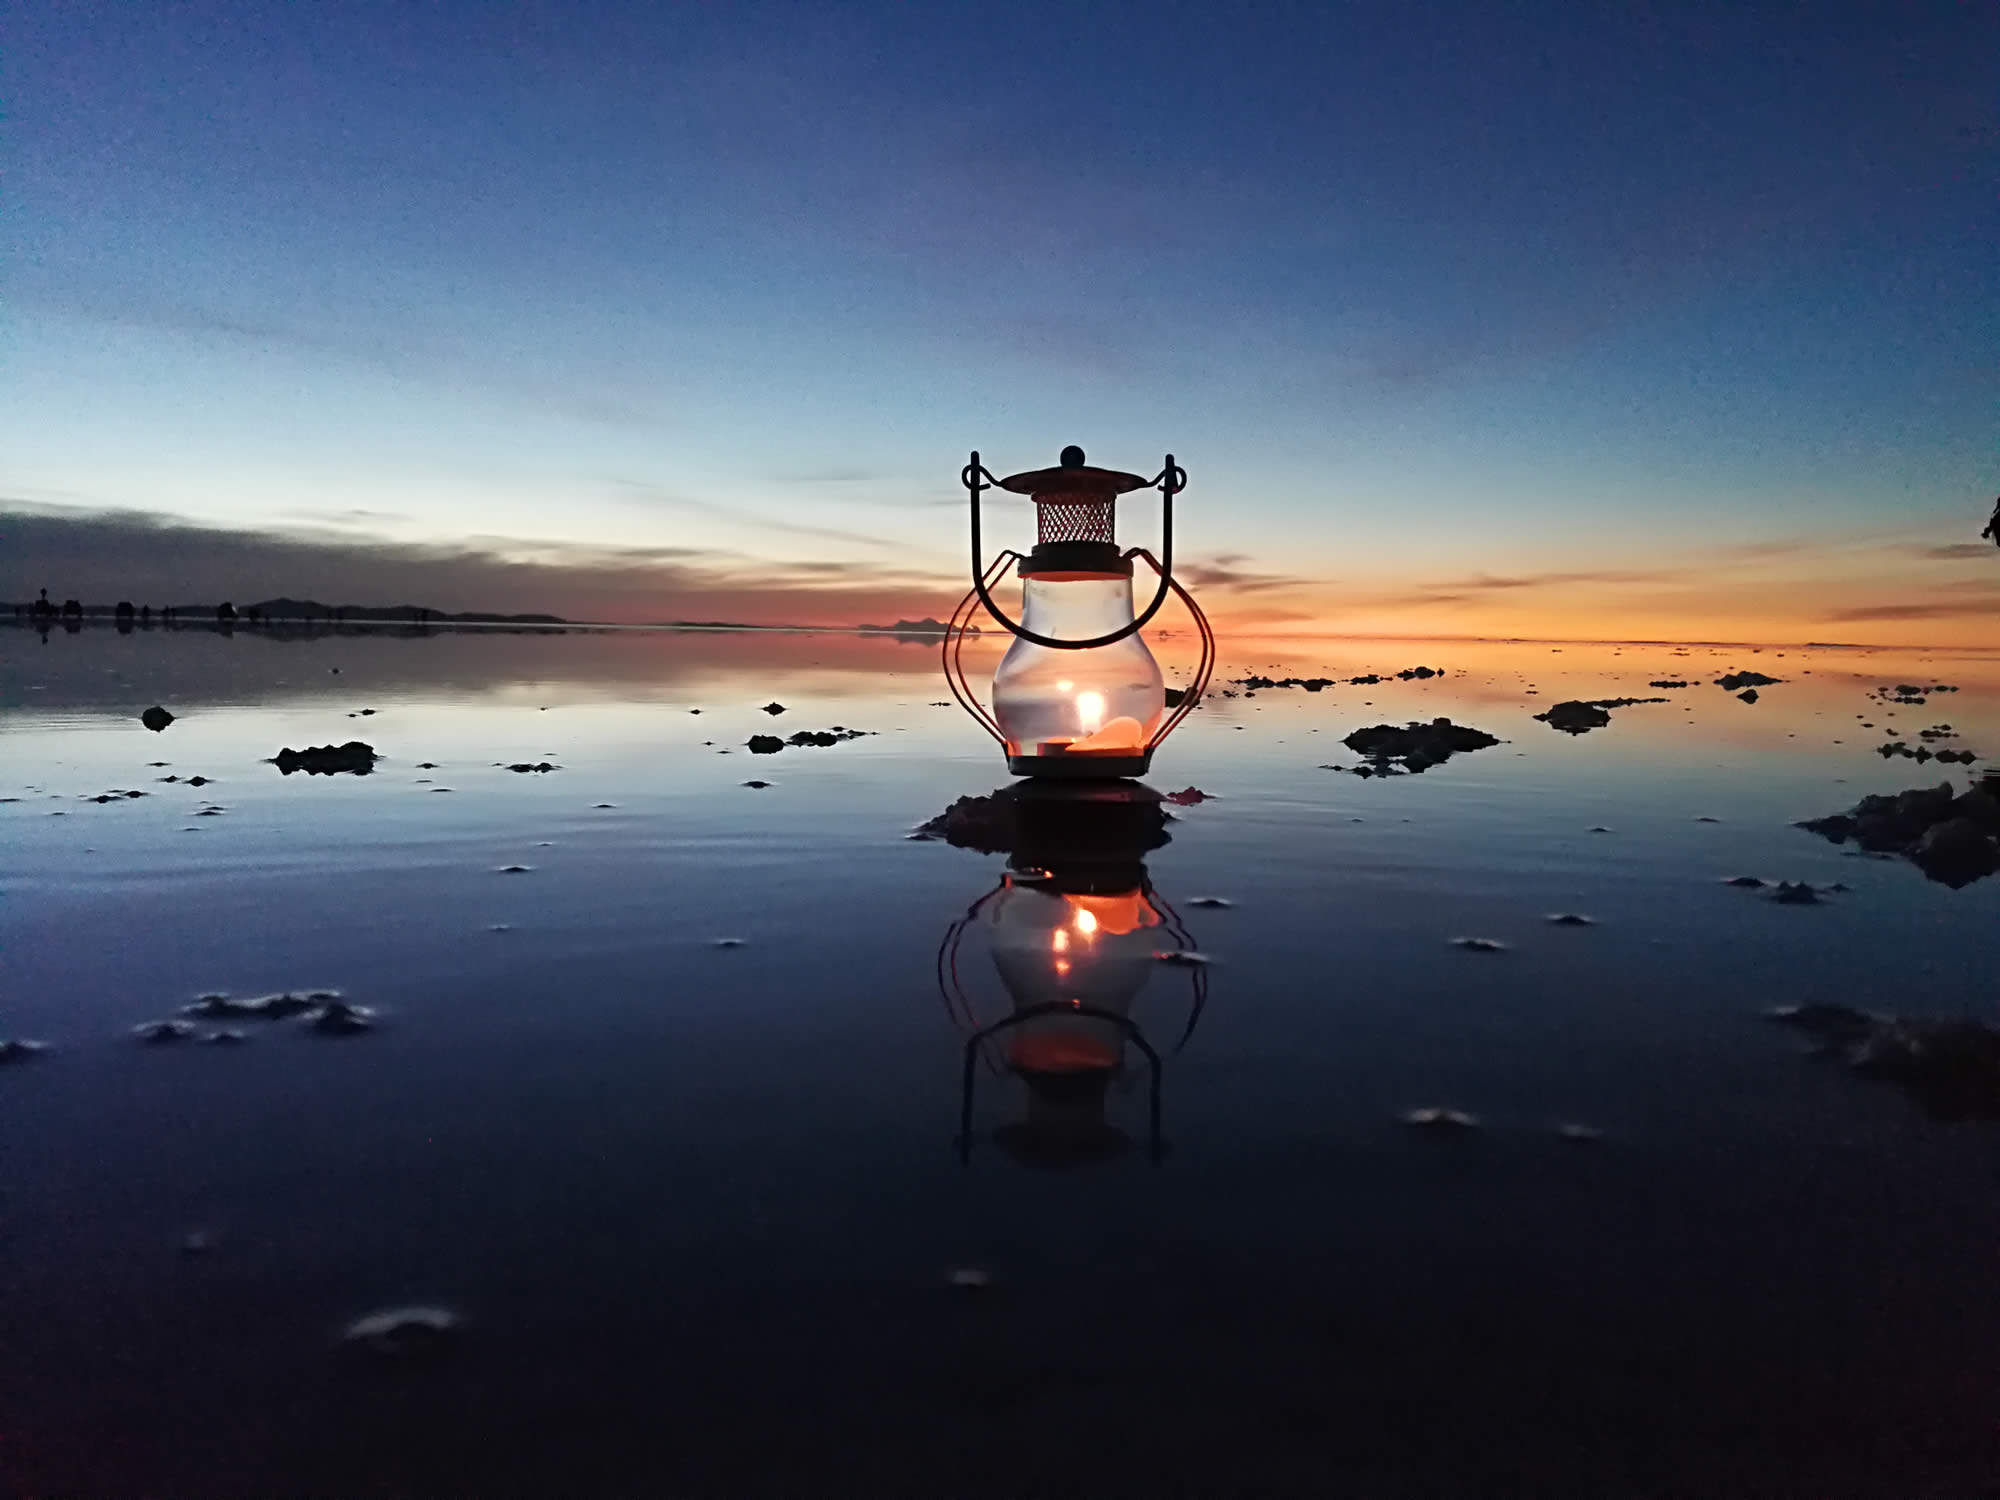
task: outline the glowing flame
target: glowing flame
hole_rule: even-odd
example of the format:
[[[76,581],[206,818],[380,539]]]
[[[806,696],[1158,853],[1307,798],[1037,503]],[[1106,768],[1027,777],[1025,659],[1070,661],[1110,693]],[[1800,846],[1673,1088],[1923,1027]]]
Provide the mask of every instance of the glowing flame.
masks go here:
[[[1094,935],[1099,925],[1096,916],[1090,911],[1086,909],[1078,909],[1075,916],[1075,926],[1078,931],[1087,936]]]
[[[1078,693],[1075,700],[1081,734],[1086,736],[1096,733],[1103,725],[1106,703],[1102,694],[1092,691]]]

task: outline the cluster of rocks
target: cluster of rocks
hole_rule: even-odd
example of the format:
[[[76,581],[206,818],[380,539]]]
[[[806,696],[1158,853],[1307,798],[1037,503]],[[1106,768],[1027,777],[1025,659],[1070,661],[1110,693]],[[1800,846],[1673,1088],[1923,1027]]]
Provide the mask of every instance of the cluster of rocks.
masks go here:
[[[1848,812],[1803,821],[1795,825],[1841,845],[1851,840],[1868,852],[1902,854],[1916,864],[1926,876],[1956,889],[2000,870],[2000,778],[1990,775],[1969,790],[1957,794],[1949,783],[1892,794],[1867,795]]]
[[[561,768],[547,761],[542,761],[535,763],[516,763],[508,764],[504,768],[511,772],[518,773],[547,773]]]
[[[1778,684],[1783,680],[1756,671],[1746,671],[1724,675],[1714,681],[1726,691],[1735,693],[1747,689]]]
[[[1849,889],[1845,884],[1837,882],[1821,887],[1802,881],[1796,882],[1781,880],[1774,883],[1757,876],[1741,875],[1724,879],[1723,884],[1736,888],[1766,890],[1768,899],[1778,904],[1797,905],[1820,904],[1826,895],[1847,893]]]
[[[772,735],[754,735],[747,742],[747,748],[754,754],[774,754],[787,747],[826,747],[874,733],[835,725],[830,731],[801,731],[785,739]]]
[[[1252,675],[1235,681],[1248,692],[1269,689],[1301,688],[1309,692],[1318,692],[1341,683],[1342,679],[1327,677],[1274,679],[1258,675]],[[1371,673],[1355,676],[1345,680],[1348,685],[1377,685],[1393,678],[1403,680],[1422,680],[1445,675],[1444,670],[1420,665],[1388,675]]]
[[[1648,685],[1655,688],[1668,689],[1686,688],[1692,685],[1688,680],[1667,679],[1650,681]]]
[[[373,1029],[373,1011],[350,1004],[333,991],[315,991],[302,994],[287,992],[240,1000],[217,993],[204,995],[182,1009],[182,1015],[204,1021],[251,1020],[267,1022],[301,1018],[306,1029],[324,1036],[351,1036]],[[134,1035],[147,1044],[162,1045],[198,1038],[196,1027],[187,1020],[148,1021],[134,1028]],[[247,1039],[241,1031],[224,1029],[199,1036],[199,1040],[210,1043],[239,1043]]]
[[[1366,763],[1352,770],[1363,777],[1422,772],[1449,759],[1452,755],[1499,745],[1499,738],[1471,727],[1454,724],[1450,719],[1441,717],[1427,723],[1413,721],[1402,727],[1383,724],[1356,729],[1342,740],[1347,747],[1368,758]],[[1323,768],[1340,770],[1348,768],[1330,766]]]
[[[1883,685],[1867,695],[1882,703],[1910,706],[1920,706],[1926,703],[1931,693],[1954,693],[1959,690],[1955,685],[1941,684],[1918,684],[1902,683],[1893,685]]]
[[[301,751],[285,746],[272,761],[285,776],[300,771],[313,775],[355,774],[366,775],[373,771],[378,754],[370,745],[359,741],[351,741],[341,745],[310,746]]]
[[[1903,741],[1889,741],[1877,748],[1877,753],[1886,759],[1907,758],[1923,763],[1933,759],[1945,764],[1972,764],[1980,758],[1970,750],[1946,748],[1933,751],[1926,743],[1913,748]],[[1919,740],[1934,740],[1941,737],[1933,731],[1920,731]]]
[[[1554,729],[1575,735],[1606,726],[1611,722],[1610,710],[1638,704],[1668,702],[1663,698],[1644,698],[1627,697],[1596,700],[1569,700],[1555,704],[1547,711],[1533,717]]]
[[[140,798],[149,795],[143,791],[115,789],[106,793],[85,797],[81,800],[101,805],[113,802]]]
[[[2000,1119],[2000,1031],[1974,1019],[1914,1019],[1870,1014],[1839,1003],[1818,1002],[1772,1009],[1767,1018],[1813,1037],[1821,1054],[1839,1058],[1860,1075],[1892,1082],[1903,1088],[1931,1117],[1947,1121]]]

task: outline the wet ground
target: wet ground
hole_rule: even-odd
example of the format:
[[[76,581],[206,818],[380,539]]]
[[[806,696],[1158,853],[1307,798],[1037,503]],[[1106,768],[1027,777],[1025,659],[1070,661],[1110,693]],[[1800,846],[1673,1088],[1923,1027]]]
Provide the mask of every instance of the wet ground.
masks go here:
[[[918,643],[827,635],[631,632],[268,635],[0,629],[0,925],[0,1038],[45,1043],[0,1068],[0,1490],[32,1494],[1157,1494],[1971,1496],[2000,1479],[2000,1125],[1945,1119],[1762,1016],[1783,1003],[1995,1021],[2000,877],[1951,886],[1792,827],[1883,791],[1975,783],[1986,767],[1878,754],[1885,742],[2000,756],[2000,658],[1966,653],[1393,641],[1227,642],[1217,694],[1162,751],[1150,785],[1185,798],[1142,863],[1146,896],[1210,964],[1153,966],[1128,1017],[1161,1058],[1157,1141],[1143,1049],[1129,1041],[1082,1153],[1021,1149],[1024,1134],[1078,1129],[1076,1100],[1051,1102],[979,1048],[971,1139],[959,1140],[966,1038],[1012,1011],[984,922],[953,925],[1002,881],[1009,857],[907,837],[926,818],[1009,779]],[[1446,717],[1501,741],[1398,775],[1341,743],[1353,729]],[[369,775],[282,773],[272,757],[356,740],[377,752]],[[1566,734],[1535,718],[1560,701],[1635,697],[1602,727]],[[409,1306],[449,1317],[353,1341],[355,1320]],[[840,729],[871,733],[753,756],[749,737]],[[1736,876],[1810,884],[1818,901],[1787,904]],[[1714,679],[1743,670],[1777,678],[1748,703]],[[1251,676],[1338,679],[1321,689],[1243,686]],[[132,1028],[166,1019],[192,1034],[148,1043]],[[357,1025],[324,1024],[332,991]]]

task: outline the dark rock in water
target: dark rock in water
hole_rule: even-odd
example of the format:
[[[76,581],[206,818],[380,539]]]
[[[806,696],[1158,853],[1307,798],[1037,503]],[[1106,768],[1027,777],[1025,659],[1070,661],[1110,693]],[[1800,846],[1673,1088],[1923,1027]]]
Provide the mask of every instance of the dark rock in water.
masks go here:
[[[799,731],[788,738],[784,743],[791,746],[804,747],[827,747],[842,742],[868,736],[872,732],[836,726],[828,731]]]
[[[1105,845],[1145,853],[1171,842],[1170,821],[1163,798],[1141,786],[1114,797],[1051,798],[1038,795],[1033,783],[1019,783],[980,797],[964,796],[910,832],[911,841],[939,840],[984,854],[1025,851],[1039,862],[1065,857],[1101,858]]]
[[[498,873],[531,873],[531,867],[518,864],[513,864],[499,868]]]
[[[1226,898],[1210,896],[1199,896],[1190,898],[1186,904],[1193,908],[1220,909],[1233,907],[1234,903]]]
[[[1469,936],[1452,939],[1452,945],[1466,951],[1494,953],[1507,951],[1508,945],[1498,940],[1482,937]]]
[[[1819,904],[1821,900],[1819,892],[1809,883],[1780,881],[1769,899],[1778,904]]]
[[[1621,697],[1596,700],[1568,700],[1555,704],[1548,711],[1533,717],[1563,732],[1577,735],[1610,724],[1609,711],[1634,705],[1667,702],[1662,698]]]
[[[1880,1023],[1879,1018],[1842,1004],[1827,1002],[1812,1002],[1777,1007],[1765,1012],[1767,1019],[1808,1033],[1822,1040],[1839,1042],[1856,1041],[1867,1035]]]
[[[1188,690],[1177,688],[1169,687],[1164,689],[1164,699],[1166,708],[1178,708],[1186,699]]]
[[[200,1039],[203,1044],[228,1046],[244,1043],[249,1039],[244,1032],[232,1029],[221,1029],[204,1035]]]
[[[1190,786],[1180,791],[1164,794],[1164,800],[1175,805],[1182,806],[1197,805],[1207,800],[1214,800],[1212,795]]]
[[[1647,684],[1652,687],[1665,689],[1684,688],[1692,685],[1688,680],[1655,680]]]
[[[1385,724],[1359,728],[1343,738],[1343,745],[1368,758],[1369,765],[1361,769],[1375,775],[1394,774],[1397,769],[1420,773],[1449,759],[1452,755],[1491,747],[1501,743],[1496,737],[1468,726],[1457,725],[1447,718],[1439,718],[1427,723],[1413,721],[1400,728]]]
[[[359,1034],[373,1029],[372,1012],[337,999],[330,999],[303,1023],[315,1033],[328,1036],[349,1036]]]
[[[955,847],[969,848],[983,854],[1011,852],[1017,838],[1018,806],[1011,789],[1005,788],[989,796],[962,796],[947,808],[918,827],[913,836],[918,838],[942,839]]]
[[[1715,680],[1718,685],[1732,693],[1743,689],[1777,684],[1783,680],[1753,671],[1728,674]]]
[[[333,991],[316,991],[303,994],[285,992],[245,999],[236,999],[220,994],[203,995],[182,1010],[183,1015],[205,1019],[244,1019],[277,1020],[287,1019],[340,1001],[340,997]]]
[[[1727,885],[1740,888],[1760,888],[1767,884],[1762,878],[1748,875],[1741,875],[1726,878],[1721,882]]]
[[[47,1052],[46,1044],[26,1039],[0,1039],[0,1065],[24,1062],[35,1059]]]
[[[1309,692],[1319,692],[1330,686],[1336,685],[1336,680],[1331,678],[1297,678],[1273,679],[1256,674],[1237,681],[1250,693],[1260,690],[1301,688]],[[1380,681],[1380,678],[1371,678],[1370,681]]]
[[[1930,826],[1909,852],[1909,857],[1930,877],[1948,885],[1959,886],[1992,874],[2000,867],[2000,844],[1986,827],[1970,818],[1956,817]]]
[[[1570,734],[1579,734],[1609,725],[1611,717],[1609,712],[1584,701],[1570,700],[1553,705],[1548,711],[1534,716],[1537,720],[1547,723],[1551,728]]]
[[[733,949],[745,946],[745,940],[738,937],[723,937],[715,940],[712,946],[718,949]]]
[[[1595,919],[1579,913],[1558,913],[1549,915],[1546,919],[1550,925],[1577,927],[1595,925]]]
[[[780,715],[786,711],[786,707],[774,701],[764,706],[762,711],[773,716]]]
[[[546,761],[536,763],[514,763],[505,767],[508,771],[516,773],[546,773],[561,768]]]
[[[755,735],[748,740],[747,747],[753,754],[771,754],[780,752],[785,746],[785,741],[777,736],[767,735]]]
[[[175,716],[161,706],[155,705],[144,711],[140,717],[141,723],[149,730],[156,732],[162,731],[175,721]]]
[[[187,1040],[195,1034],[195,1028],[186,1022],[169,1020],[162,1020],[143,1023],[133,1029],[133,1035],[147,1045],[165,1045]]]
[[[1753,704],[1759,701],[1759,694],[1755,688],[1749,688],[1736,695],[1739,699],[1747,704]]]
[[[1768,1013],[1773,1020],[1802,1029],[1818,1038],[1828,1050],[1844,1057],[1857,1074],[1897,1084],[1934,1119],[1945,1121],[2000,1119],[2000,1031],[1974,1019],[1950,1018],[1938,1020],[1872,1016],[1841,1005],[1816,1004],[1786,1008]]]
[[[188,778],[186,784],[192,787],[200,787],[211,783],[212,779],[200,775],[196,775]]]
[[[378,754],[372,747],[363,742],[351,741],[341,745],[312,746],[303,750],[283,749],[272,761],[286,776],[300,770],[312,775],[354,774],[365,775],[373,771]]]
[[[401,1360],[434,1357],[454,1346],[461,1331],[461,1319],[449,1309],[431,1306],[410,1306],[381,1311],[359,1319],[344,1330],[343,1343],[384,1358]]]
[[[438,769],[438,763],[424,762],[417,764],[416,769]]]
[[[765,789],[772,784],[762,780],[752,779],[741,784],[745,787],[752,789]]]
[[[1462,1111],[1439,1107],[1424,1107],[1407,1111],[1400,1118],[1404,1125],[1429,1133],[1445,1135],[1460,1134],[1481,1128],[1478,1117]]]
[[[1838,844],[1852,839],[1868,852],[1902,854],[1932,879],[1956,889],[2000,870],[2000,782],[1990,777],[1962,794],[1955,794],[1949,783],[1887,795],[1868,795],[1847,812],[1805,821],[1795,825]]]

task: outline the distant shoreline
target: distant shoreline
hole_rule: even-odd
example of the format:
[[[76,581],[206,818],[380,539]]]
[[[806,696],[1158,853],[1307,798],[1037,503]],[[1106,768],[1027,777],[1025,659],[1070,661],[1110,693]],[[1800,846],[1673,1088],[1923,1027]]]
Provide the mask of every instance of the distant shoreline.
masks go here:
[[[943,632],[898,631],[893,627],[709,622],[611,622],[536,616],[466,618],[437,615],[424,621],[408,617],[329,620],[323,617],[279,616],[253,624],[240,618],[225,627],[209,611],[164,622],[157,613],[151,621],[131,621],[134,632],[199,630],[256,635],[315,635],[393,631],[416,634],[456,631],[486,631],[546,634],[624,632],[778,634],[837,634],[917,645],[943,641]],[[1753,641],[1571,637],[1306,633],[1252,630],[1228,633],[1236,639],[1300,642],[1390,641],[1416,643],[1573,646],[1692,647],[1755,651],[1932,652],[1986,656],[2000,655],[2000,647],[1905,642],[1893,643]],[[17,617],[12,604],[0,604],[0,625],[36,629],[38,622],[24,615]],[[115,611],[94,607],[84,610],[82,622],[93,626],[115,623]],[[1153,639],[1173,638],[1176,632],[1162,632]],[[48,622],[52,630],[64,623],[58,618]]]

